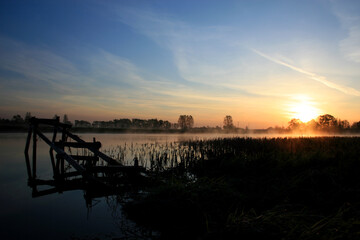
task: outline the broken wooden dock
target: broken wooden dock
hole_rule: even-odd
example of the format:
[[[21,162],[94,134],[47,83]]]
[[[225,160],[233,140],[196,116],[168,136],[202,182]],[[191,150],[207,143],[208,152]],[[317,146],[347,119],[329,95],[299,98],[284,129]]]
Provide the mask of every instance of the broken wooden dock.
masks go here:
[[[25,149],[25,158],[29,184],[33,189],[33,197],[35,197],[63,191],[78,189],[96,189],[95,194],[92,190],[93,195],[106,195],[113,190],[126,185],[136,184],[142,181],[146,173],[145,168],[138,166],[138,162],[134,160],[134,166],[125,166],[100,151],[101,143],[94,138],[92,142],[87,142],[69,131],[72,125],[59,122],[59,118],[53,119],[40,119],[34,117],[30,119],[29,128]],[[37,144],[38,138],[42,139],[49,147],[49,152],[53,175],[53,179],[46,180],[37,178]],[[41,128],[43,126],[52,127],[52,138],[50,139],[42,133]],[[71,149],[82,149],[92,153],[85,155],[75,155],[71,154]],[[36,190],[39,185],[47,185],[55,188],[40,191]],[[32,157],[30,161],[29,151],[32,139]]]

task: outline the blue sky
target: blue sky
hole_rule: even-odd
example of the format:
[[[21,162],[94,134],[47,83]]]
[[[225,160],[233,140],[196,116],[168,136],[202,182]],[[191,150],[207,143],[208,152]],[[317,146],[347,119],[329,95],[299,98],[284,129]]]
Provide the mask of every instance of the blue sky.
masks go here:
[[[180,114],[192,114],[196,125],[221,126],[224,115],[232,115],[235,123],[242,127],[265,127],[277,125],[285,125],[292,117],[303,118],[328,113],[351,122],[360,121],[360,1],[305,0],[301,1],[148,1],[16,1],[0,1],[0,117],[9,118],[18,113],[23,115],[28,111],[39,117],[68,114],[70,119],[109,120],[116,118],[158,118],[175,122]]]

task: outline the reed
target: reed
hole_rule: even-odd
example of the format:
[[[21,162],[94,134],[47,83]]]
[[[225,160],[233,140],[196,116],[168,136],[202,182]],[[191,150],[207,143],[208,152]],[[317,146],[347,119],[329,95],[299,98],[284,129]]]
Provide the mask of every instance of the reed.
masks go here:
[[[162,178],[162,183],[149,189],[149,193],[142,200],[127,204],[123,207],[128,216],[144,226],[156,229],[162,232],[162,238],[181,239],[309,239],[356,239],[360,237],[360,156],[360,138],[350,137],[318,137],[314,138],[265,138],[261,139],[239,138],[190,141],[160,145],[155,144],[143,146],[138,156],[144,156],[144,163],[149,160],[148,168]]]

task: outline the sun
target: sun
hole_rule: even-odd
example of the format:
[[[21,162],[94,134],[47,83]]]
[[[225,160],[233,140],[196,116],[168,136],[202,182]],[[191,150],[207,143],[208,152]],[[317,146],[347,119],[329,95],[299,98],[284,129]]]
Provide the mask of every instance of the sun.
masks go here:
[[[300,97],[302,98],[297,98],[295,102],[290,105],[289,113],[290,111],[290,117],[293,118],[299,119],[303,122],[307,122],[319,116],[320,110],[315,107],[315,103],[311,101],[306,97]]]

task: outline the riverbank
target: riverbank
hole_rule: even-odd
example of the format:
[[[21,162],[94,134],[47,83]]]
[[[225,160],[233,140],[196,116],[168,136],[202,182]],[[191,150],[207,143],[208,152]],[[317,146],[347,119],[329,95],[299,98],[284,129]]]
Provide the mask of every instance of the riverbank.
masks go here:
[[[316,138],[289,138],[265,139],[239,138],[189,142],[190,148],[202,151],[203,159],[188,157],[185,169],[181,163],[174,169],[158,173],[160,181],[158,185],[149,189],[149,194],[134,202],[125,204],[124,210],[128,217],[145,228],[160,231],[159,239],[359,239],[360,233],[360,138],[334,137],[320,137]]]

